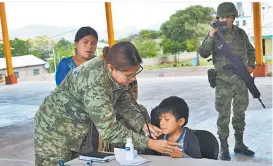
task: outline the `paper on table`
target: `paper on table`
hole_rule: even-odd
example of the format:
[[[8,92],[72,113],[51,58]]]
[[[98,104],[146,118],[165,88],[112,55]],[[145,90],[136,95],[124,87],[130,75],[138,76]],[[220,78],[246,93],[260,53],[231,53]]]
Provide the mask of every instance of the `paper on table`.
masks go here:
[[[88,161],[93,160],[93,162],[107,162],[115,159],[115,157],[113,153],[101,152],[97,151],[94,151],[86,153],[82,153],[79,155],[79,159],[82,160],[86,160]]]
[[[118,162],[122,165],[124,166],[131,165],[139,165],[150,161],[148,160],[143,158],[138,155],[137,156],[137,152],[138,151],[134,150],[134,154],[135,156],[133,160],[127,161],[125,155],[126,157],[126,150],[124,149],[118,148],[114,148],[115,157]]]

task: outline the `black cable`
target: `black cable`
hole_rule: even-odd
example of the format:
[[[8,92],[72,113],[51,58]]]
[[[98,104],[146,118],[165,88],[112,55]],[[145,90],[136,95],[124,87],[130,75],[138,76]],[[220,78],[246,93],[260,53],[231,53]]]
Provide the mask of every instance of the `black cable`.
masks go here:
[[[52,38],[63,35],[69,33],[79,30],[77,29],[73,29],[75,30],[71,30],[63,33],[53,35],[52,37],[51,35]]]
[[[144,119],[145,123],[147,126],[149,134],[149,138],[152,139],[153,139],[152,135],[151,134],[149,126],[144,114],[144,110],[143,112],[141,108],[139,105],[136,100],[135,100],[131,91],[129,89],[130,100],[131,98],[131,100],[138,109],[138,112],[140,112]]]

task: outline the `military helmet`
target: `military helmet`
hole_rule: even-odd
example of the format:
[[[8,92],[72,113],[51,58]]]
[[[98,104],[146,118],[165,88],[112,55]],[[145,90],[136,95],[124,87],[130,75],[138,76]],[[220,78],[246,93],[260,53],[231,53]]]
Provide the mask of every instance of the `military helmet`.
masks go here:
[[[220,4],[217,8],[217,13],[216,17],[220,17],[233,16],[238,17],[238,12],[235,6],[232,2],[224,2]]]

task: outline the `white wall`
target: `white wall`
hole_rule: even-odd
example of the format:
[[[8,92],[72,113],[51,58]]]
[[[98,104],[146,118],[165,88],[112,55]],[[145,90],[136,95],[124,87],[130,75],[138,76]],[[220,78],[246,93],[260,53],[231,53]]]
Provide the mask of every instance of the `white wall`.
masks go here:
[[[38,69],[39,71],[39,75],[43,75],[48,73],[47,72],[45,69],[44,65],[39,65],[35,66],[30,66],[26,67],[14,68],[14,73],[17,72],[19,73],[19,79],[24,78],[33,77],[34,75],[33,70]],[[5,77],[7,74],[6,69],[2,69],[1,71],[0,69],[0,73],[2,73]]]

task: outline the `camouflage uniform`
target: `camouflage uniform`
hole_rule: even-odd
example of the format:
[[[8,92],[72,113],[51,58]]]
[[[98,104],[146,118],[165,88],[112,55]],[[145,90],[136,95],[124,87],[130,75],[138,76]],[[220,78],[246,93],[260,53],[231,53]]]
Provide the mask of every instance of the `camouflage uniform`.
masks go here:
[[[224,66],[228,66],[232,63],[223,55],[217,54],[212,50],[216,50],[219,44],[219,40],[215,39],[215,36],[211,37],[207,35],[199,51],[201,57],[207,58],[213,52],[214,63],[214,67],[216,71],[216,80],[215,103],[215,109],[219,112],[219,116],[217,121],[218,131],[218,135],[222,137],[229,137],[229,128],[228,126],[230,121],[231,103],[233,99],[233,113],[234,115],[232,121],[233,127],[236,133],[243,134],[245,123],[245,112],[249,103],[248,96],[248,90],[244,82],[239,77],[235,81],[231,79],[234,73],[230,70],[224,69]],[[234,24],[232,31],[224,33],[224,38],[228,46],[232,51],[235,56],[240,56],[245,66],[255,66],[255,51],[248,38],[244,30],[235,25]]]
[[[102,141],[99,141],[99,134],[97,130],[93,124],[92,127],[90,127],[85,139],[84,140],[81,146],[80,152],[78,153],[87,153],[95,150],[96,152],[99,148],[99,150],[113,152],[115,147],[119,147],[123,148],[125,144],[126,143],[120,144],[112,144],[106,143]],[[138,85],[137,81],[133,81],[135,82],[129,84],[128,89],[129,87],[129,94],[131,91],[131,95],[133,96],[132,100],[137,100],[138,98]],[[122,113],[122,111],[118,111],[116,115],[117,121],[121,122],[122,123],[126,126],[130,128],[132,127],[128,126],[128,125],[127,121],[129,121],[133,119],[125,119],[129,117],[125,117],[123,116],[128,114],[126,113]],[[114,108],[116,110],[129,110],[125,108],[127,107],[126,106],[131,104],[127,102],[132,102],[129,100],[125,100],[127,101],[122,100],[118,100]],[[147,110],[144,105],[139,104],[140,107],[143,115],[147,122],[150,122],[150,118],[149,114]],[[74,156],[78,154],[76,152],[76,154]]]
[[[218,125],[218,133],[221,144],[221,148],[220,157],[223,160],[230,160],[229,147],[227,139],[229,136],[229,126],[231,110],[231,103],[233,107],[233,116],[232,121],[233,127],[235,131],[235,142],[234,153],[241,153],[247,155],[254,155],[255,153],[248,148],[243,142],[243,135],[245,124],[245,112],[248,106],[249,102],[248,90],[244,81],[233,74],[235,69],[230,61],[224,56],[222,52],[215,52],[219,48],[215,48],[220,45],[220,41],[216,36],[210,37],[208,33],[199,49],[199,54],[204,58],[208,57],[212,54],[213,58],[213,62],[216,73],[215,107],[218,112],[217,127]],[[246,67],[251,66],[254,70],[255,66],[255,50],[249,41],[248,37],[244,30],[235,25],[234,24],[231,31],[225,31],[223,34],[224,39],[231,50],[235,56],[239,56],[242,60]],[[218,6],[217,12],[218,18],[221,13],[221,9],[223,12],[223,16],[237,16],[238,14],[234,4],[228,2],[224,2]]]
[[[58,161],[62,159],[66,161],[70,160],[72,156],[71,151],[79,152],[82,143],[89,129],[94,123],[104,141],[111,143],[126,143],[126,137],[132,137],[136,149],[142,150],[146,148],[148,137],[144,136],[142,129],[145,123],[144,118],[130,100],[128,90],[114,82],[108,72],[104,67],[103,61],[98,58],[94,58],[93,60],[85,63],[79,67],[72,70],[66,77],[61,86],[57,87],[44,101],[37,112],[34,119],[34,139],[36,164],[40,166],[44,165],[48,166],[57,165]],[[117,114],[125,120],[117,121]],[[116,110],[113,108],[120,108],[120,110]],[[119,107],[116,106],[118,102]]]

